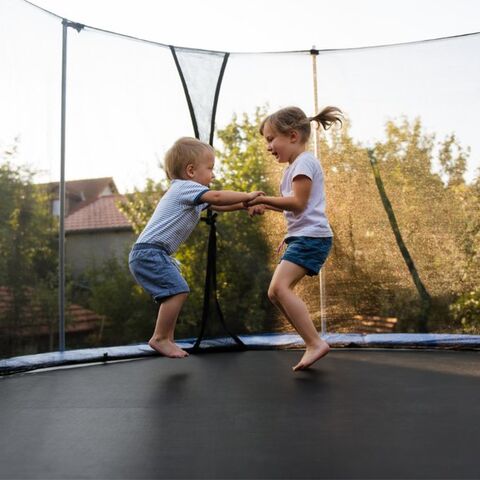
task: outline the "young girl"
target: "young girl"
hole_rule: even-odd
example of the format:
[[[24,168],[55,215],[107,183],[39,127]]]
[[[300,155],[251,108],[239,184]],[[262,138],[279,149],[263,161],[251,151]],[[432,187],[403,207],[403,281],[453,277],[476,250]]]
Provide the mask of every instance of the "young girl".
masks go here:
[[[287,225],[287,233],[284,241],[287,247],[273,275],[268,292],[269,299],[287,318],[305,342],[306,350],[300,362],[293,367],[293,371],[305,369],[324,356],[329,352],[330,347],[319,335],[309,315],[306,305],[294,292],[295,285],[306,275],[317,275],[326,260],[332,245],[332,232],[325,213],[325,196],[323,172],[318,159],[311,153],[306,150],[311,131],[310,123],[313,121],[327,129],[336,122],[342,125],[342,111],[335,107],[326,107],[315,117],[307,117],[301,109],[296,107],[287,107],[265,118],[260,127],[260,132],[266,140],[268,150],[278,162],[288,164],[283,174],[280,190],[282,197],[261,196],[249,202],[250,214],[263,214],[265,208],[285,213]]]

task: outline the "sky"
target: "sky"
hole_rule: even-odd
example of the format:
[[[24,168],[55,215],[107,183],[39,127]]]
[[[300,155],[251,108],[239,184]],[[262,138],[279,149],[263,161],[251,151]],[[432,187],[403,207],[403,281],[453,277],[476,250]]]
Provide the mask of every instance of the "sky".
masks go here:
[[[480,31],[480,2],[476,0],[327,0],[241,0],[71,0],[33,0],[34,3],[71,20],[100,28],[124,33],[163,43],[187,47],[232,51],[277,51],[307,49],[314,45],[318,48],[343,48],[394,43],[441,37]]]
[[[232,52],[272,52],[317,49],[340,49],[408,42],[480,31],[480,2],[476,0],[404,0],[400,2],[369,0],[275,0],[222,0],[32,0],[34,4],[72,21],[169,45]],[[67,179],[113,176],[122,192],[140,186],[144,177],[157,177],[159,161],[172,141],[179,136],[192,134],[188,113],[176,71],[167,72],[166,66],[172,59],[169,50],[91,32],[69,33],[69,77],[67,89]],[[378,112],[378,104],[394,117],[406,113],[421,116],[427,130],[445,136],[455,127],[463,143],[472,147],[467,179],[480,167],[480,144],[476,130],[475,113],[480,110],[480,62],[477,57],[479,43],[467,40],[450,43],[442,51],[428,44],[418,47],[418,58],[412,58],[410,50],[398,49],[367,51],[319,57],[321,103],[339,104],[350,116],[354,137],[373,141],[379,139],[387,116]],[[22,0],[0,0],[0,12],[4,8],[3,35],[16,38],[11,48],[0,48],[0,60],[12,65],[10,75],[0,77],[0,100],[10,114],[0,118],[0,131],[22,137],[23,154],[46,172],[45,181],[58,180],[58,137],[60,28],[57,20],[24,6]],[[311,59],[292,56],[253,56],[232,55],[223,81],[217,119],[217,125],[225,125],[234,113],[251,112],[253,107],[267,104],[273,108],[296,103],[312,115]],[[417,80],[414,72],[427,68],[429,77]],[[461,123],[451,120],[459,115],[458,106],[464,111]],[[382,92],[382,85],[389,84],[392,90]],[[8,92],[9,87],[18,90],[15,97]],[[200,74],[194,81],[208,83]],[[446,54],[450,60],[447,66],[442,59]],[[391,63],[392,52],[398,60]]]

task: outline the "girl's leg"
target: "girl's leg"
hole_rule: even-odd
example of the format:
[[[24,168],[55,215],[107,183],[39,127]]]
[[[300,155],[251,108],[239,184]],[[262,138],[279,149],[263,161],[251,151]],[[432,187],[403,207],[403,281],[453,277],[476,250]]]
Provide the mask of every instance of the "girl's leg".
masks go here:
[[[329,347],[327,343],[321,339],[309,315],[308,310],[304,302],[294,293],[293,288],[306,274],[306,270],[302,267],[286,260],[282,260],[276,269],[270,284],[268,295],[273,304],[283,313],[294,327],[305,342],[306,346],[306,351],[301,360],[293,369],[298,370],[307,368],[316,361],[328,353]]]
[[[183,350],[174,343],[173,338],[176,322],[182,307],[188,295],[187,293],[181,293],[168,298],[161,304],[159,309],[154,333],[148,343],[150,347],[165,356],[173,358],[179,358],[188,356],[188,353]]]

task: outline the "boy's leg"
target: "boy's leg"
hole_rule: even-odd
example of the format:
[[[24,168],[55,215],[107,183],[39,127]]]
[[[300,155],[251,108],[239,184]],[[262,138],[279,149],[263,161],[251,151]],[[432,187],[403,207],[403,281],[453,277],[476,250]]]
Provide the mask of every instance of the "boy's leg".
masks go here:
[[[306,275],[306,270],[302,267],[286,260],[282,260],[276,269],[271,281],[268,293],[269,298],[274,304],[287,318],[294,327],[305,342],[306,346],[306,351],[301,360],[293,369],[298,370],[307,368],[316,361],[328,353],[329,347],[327,343],[321,339],[309,315],[308,310],[304,302],[293,292],[293,288],[302,277]]]
[[[154,332],[148,343],[151,347],[161,354],[173,358],[179,358],[188,356],[188,353],[183,350],[174,343],[173,338],[176,322],[182,307],[188,295],[187,293],[181,293],[165,299],[160,306]]]

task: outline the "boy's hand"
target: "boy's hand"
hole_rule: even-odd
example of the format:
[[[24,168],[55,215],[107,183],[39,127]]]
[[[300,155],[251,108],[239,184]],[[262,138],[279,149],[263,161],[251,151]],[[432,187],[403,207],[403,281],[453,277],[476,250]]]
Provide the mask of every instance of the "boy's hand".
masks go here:
[[[249,198],[245,201],[248,203],[249,203],[259,196],[265,196],[265,193],[262,191],[254,191],[247,194]]]
[[[255,191],[247,194],[249,198],[243,202],[244,208],[248,208],[254,205],[261,203],[261,201],[255,202],[255,198],[256,199],[260,196],[265,196],[265,193],[261,191]]]
[[[243,202],[243,203],[246,208],[261,204],[262,204],[261,196],[265,196],[265,192],[252,192],[248,195],[252,197]]]
[[[256,215],[263,215],[266,209],[264,205],[255,205],[257,206],[249,207],[248,208],[248,213],[250,217],[252,217]]]

